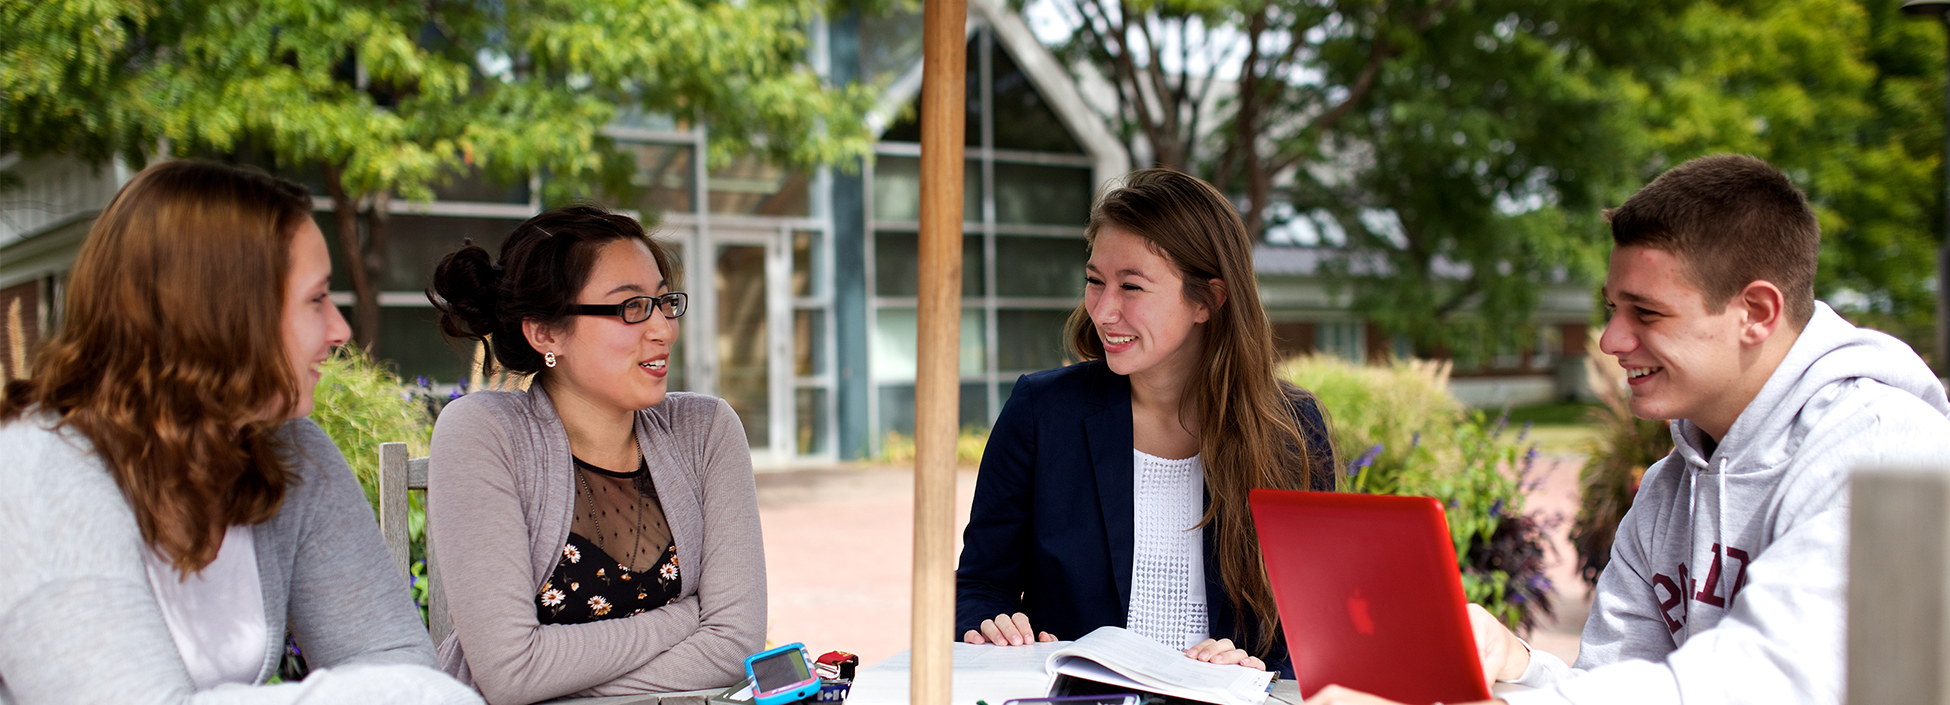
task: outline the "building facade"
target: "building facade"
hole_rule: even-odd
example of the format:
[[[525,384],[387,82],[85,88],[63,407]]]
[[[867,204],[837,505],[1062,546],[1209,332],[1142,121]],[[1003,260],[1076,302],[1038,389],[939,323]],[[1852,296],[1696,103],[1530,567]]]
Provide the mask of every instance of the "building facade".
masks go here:
[[[913,426],[918,254],[920,32],[918,15],[844,20],[814,28],[817,67],[836,82],[861,81],[888,87],[871,120],[879,135],[870,159],[841,167],[795,172],[750,157],[713,167],[703,159],[708,129],[643,115],[622,118],[606,132],[636,160],[641,217],[680,258],[679,286],[692,300],[673,359],[671,387],[725,397],[743,420],[756,465],[779,466],[873,456],[889,432],[911,433]],[[1082,295],[1085,222],[1092,199],[1104,183],[1130,169],[1125,150],[1084,101],[1069,75],[1002,0],[970,2],[965,152],[961,423],[985,428],[999,411],[1018,375],[1067,363],[1063,326]],[[382,313],[379,354],[404,377],[450,387],[469,379],[476,351],[443,341],[424,293],[434,264],[468,238],[493,251],[513,226],[541,210],[537,187],[463,178],[437,188],[433,202],[390,201],[388,268],[377,277]],[[58,326],[62,280],[93,218],[132,172],[121,164],[97,168],[68,161],[0,159],[0,168],[21,176],[26,188],[0,195],[0,314],[17,315],[21,324],[4,327],[0,371],[11,374],[42,333]],[[1383,357],[1394,345],[1353,314],[1316,269],[1318,249],[1260,246],[1261,289],[1285,352],[1328,351],[1360,360]],[[1457,389],[1468,401],[1489,404],[1563,397],[1567,355],[1582,351],[1583,327],[1591,315],[1588,287],[1566,286],[1550,295],[1537,321],[1539,340],[1502,366],[1458,379]],[[330,200],[317,190],[318,225],[336,243]],[[334,261],[339,304],[351,305],[344,261]]]

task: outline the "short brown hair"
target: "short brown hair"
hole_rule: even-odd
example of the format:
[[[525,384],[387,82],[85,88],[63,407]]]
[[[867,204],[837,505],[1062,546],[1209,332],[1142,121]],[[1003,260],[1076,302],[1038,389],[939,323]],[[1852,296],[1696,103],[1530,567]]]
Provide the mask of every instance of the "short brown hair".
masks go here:
[[[117,193],[94,223],[70,273],[62,327],[33,361],[31,377],[9,383],[0,405],[0,421],[17,420],[32,411],[48,412],[86,437],[126,497],[144,540],[187,574],[215,560],[227,525],[262,523],[275,515],[294,476],[285,467],[280,431],[298,397],[298,383],[283,347],[282,321],[291,240],[312,207],[309,194],[300,186],[256,172],[216,163],[186,160],[160,163],[137,174]]]
[[[1820,233],[1818,221],[1805,195],[1780,170],[1761,159],[1744,155],[1721,154],[1692,159],[1662,174],[1617,208],[1606,211],[1616,248],[1637,246],[1665,251],[1675,256],[1703,295],[1708,310],[1717,313],[1746,286],[1755,281],[1768,281],[1784,292],[1788,320],[1798,329],[1803,328],[1814,313],[1813,283],[1818,262]]]

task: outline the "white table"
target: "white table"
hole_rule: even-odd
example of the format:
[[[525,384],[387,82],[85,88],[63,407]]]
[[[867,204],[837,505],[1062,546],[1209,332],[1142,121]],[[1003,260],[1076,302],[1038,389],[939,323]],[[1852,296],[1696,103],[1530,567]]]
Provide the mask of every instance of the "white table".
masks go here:
[[[543,702],[537,705],[707,705],[709,697],[725,691],[723,687],[711,689],[666,693],[583,698],[566,697]]]

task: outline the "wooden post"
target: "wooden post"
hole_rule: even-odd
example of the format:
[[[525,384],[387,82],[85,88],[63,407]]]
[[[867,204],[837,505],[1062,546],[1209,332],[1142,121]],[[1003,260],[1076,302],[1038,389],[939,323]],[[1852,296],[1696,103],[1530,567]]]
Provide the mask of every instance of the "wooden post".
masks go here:
[[[409,452],[406,442],[382,442],[379,447],[379,505],[378,518],[384,542],[402,572],[402,577],[410,576],[410,539],[408,523],[409,509]]]
[[[1950,472],[1920,468],[1865,468],[1853,477],[1849,561],[1847,702],[1853,705],[1911,704],[1950,705],[1950,577]]]
[[[959,403],[959,338],[961,313],[963,161],[966,57],[966,0],[927,0],[924,4],[924,67],[920,113],[921,131],[918,334],[915,427],[915,509],[910,702],[916,705],[948,705],[951,696],[954,595],[953,564],[953,510]]]

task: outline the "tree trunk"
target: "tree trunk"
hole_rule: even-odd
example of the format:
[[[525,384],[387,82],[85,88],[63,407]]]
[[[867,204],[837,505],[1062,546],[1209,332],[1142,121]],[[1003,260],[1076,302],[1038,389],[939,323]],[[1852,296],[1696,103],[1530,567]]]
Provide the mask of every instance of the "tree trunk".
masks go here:
[[[342,258],[347,266],[355,297],[353,323],[354,340],[365,349],[371,350],[377,340],[378,316],[377,295],[364,264],[366,259],[359,239],[358,206],[359,197],[349,194],[343,184],[341,166],[325,161],[321,164],[326,184],[334,204],[334,216]]]
[[[383,189],[374,193],[368,215],[368,226],[363,258],[359,261],[373,289],[380,288],[386,273],[386,262],[389,251],[390,190]],[[381,326],[381,311],[376,291],[370,296],[361,296],[354,314],[360,319],[362,328],[370,332],[362,341],[369,352],[377,356],[382,345],[379,334]]]
[[[1242,67],[1238,101],[1234,121],[1235,131],[1231,153],[1242,158],[1242,177],[1247,188],[1245,212],[1241,214],[1248,236],[1256,242],[1262,238],[1262,216],[1269,194],[1270,175],[1266,173],[1265,162],[1259,153],[1258,138],[1261,134],[1260,111],[1267,97],[1262,82],[1259,39],[1267,27],[1267,11],[1263,8],[1250,17],[1248,27],[1249,49]]]

